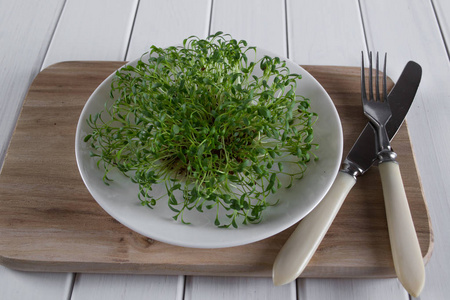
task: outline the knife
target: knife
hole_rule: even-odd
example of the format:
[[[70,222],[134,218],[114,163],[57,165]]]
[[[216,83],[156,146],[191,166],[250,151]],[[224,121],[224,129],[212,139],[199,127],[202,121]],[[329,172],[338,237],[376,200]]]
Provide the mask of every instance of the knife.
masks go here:
[[[274,286],[282,285],[290,282],[299,277],[317,249],[336,216],[344,200],[356,182],[358,176],[363,175],[377,160],[377,151],[374,128],[368,123],[363,130],[348,154],[333,184],[327,194],[317,206],[302,220],[281,249],[274,262],[272,275]],[[386,125],[386,130],[391,141],[403,122],[415,96],[421,79],[422,69],[417,63],[410,61],[406,65],[396,84],[388,95],[388,99],[392,112],[392,117]]]

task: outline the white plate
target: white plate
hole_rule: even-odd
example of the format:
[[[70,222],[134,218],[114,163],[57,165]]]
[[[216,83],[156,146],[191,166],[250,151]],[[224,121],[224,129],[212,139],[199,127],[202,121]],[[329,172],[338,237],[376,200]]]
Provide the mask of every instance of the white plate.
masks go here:
[[[230,228],[217,228],[214,224],[215,212],[198,213],[195,209],[185,214],[185,220],[193,224],[185,225],[172,219],[174,213],[168,207],[167,203],[159,202],[154,209],[143,207],[137,197],[138,187],[127,178],[117,173],[112,175],[114,180],[109,187],[102,182],[103,171],[96,167],[96,161],[89,156],[89,146],[82,140],[91,130],[85,120],[90,116],[95,114],[103,109],[105,102],[109,100],[111,83],[114,73],[105,80],[94,92],[88,100],[80,116],[77,128],[75,145],[77,164],[83,180],[90,193],[103,209],[122,224],[143,235],[159,241],[179,246],[201,248],[217,248],[237,246],[265,239],[282,231],[293,225],[304,217],[318,204],[328,191],[337,174],[341,161],[343,142],[341,123],[338,114],[332,101],[324,89],[308,72],[291,61],[284,59],[292,73],[301,74],[303,78],[298,83],[297,94],[307,97],[311,100],[312,111],[318,112],[319,118],[314,127],[314,142],[319,144],[320,148],[315,153],[321,158],[316,162],[311,162],[303,179],[296,181],[290,189],[280,189],[276,194],[277,199],[281,199],[278,205],[268,208],[264,213],[262,222],[258,224],[246,225],[240,225],[238,229]],[[264,55],[277,56],[258,47],[258,58]],[[135,65],[138,59],[128,64]]]

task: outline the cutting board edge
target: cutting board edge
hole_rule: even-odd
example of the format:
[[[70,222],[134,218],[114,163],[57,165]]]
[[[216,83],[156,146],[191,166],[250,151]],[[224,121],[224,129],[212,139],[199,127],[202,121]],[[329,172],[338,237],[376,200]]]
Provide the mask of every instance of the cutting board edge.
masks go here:
[[[144,265],[133,263],[120,263],[86,262],[81,263],[77,262],[71,262],[41,261],[11,258],[0,255],[0,265],[16,271],[33,272],[70,273],[79,273],[102,274],[152,275],[175,276],[181,274],[187,276],[199,276],[232,277],[238,276],[243,277],[249,277],[268,278],[272,277],[272,273],[267,270],[261,270],[249,271],[247,266],[241,266],[240,270],[234,266],[230,266],[229,270],[223,269],[223,266],[212,265],[208,266],[197,266],[195,269],[188,265],[184,266],[180,265]],[[299,278],[396,278],[395,269],[388,267],[374,267],[367,269],[362,269],[358,266],[350,267],[346,267],[344,271],[342,267],[328,267],[307,267],[303,273]],[[217,270],[218,266],[221,270],[218,274]]]
[[[434,247],[434,235],[431,217],[427,201],[425,196],[423,187],[422,182],[421,175],[418,169],[417,159],[414,150],[411,139],[409,138],[410,147],[413,154],[412,156],[414,161],[416,172],[417,170],[418,181],[425,208],[427,215],[429,234],[429,240],[428,247],[426,252],[423,256],[425,266],[428,262],[429,262],[433,253]],[[411,136],[409,132],[409,126],[407,126],[406,127],[408,133],[408,137],[410,137]],[[407,125],[407,121],[405,118],[404,123]]]

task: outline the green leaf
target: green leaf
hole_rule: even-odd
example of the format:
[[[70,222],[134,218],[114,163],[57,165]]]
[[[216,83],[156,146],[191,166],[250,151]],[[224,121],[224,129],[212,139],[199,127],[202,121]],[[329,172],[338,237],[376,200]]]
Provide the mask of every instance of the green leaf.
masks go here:
[[[180,151],[181,152],[177,152],[177,155],[180,160],[184,163],[187,163],[186,156]]]
[[[202,144],[198,147],[197,154],[200,158],[201,157],[203,153],[205,148],[204,144]]]
[[[176,190],[180,189],[181,185],[182,184],[177,183],[179,184],[176,184],[170,188],[171,193],[172,192]]]
[[[227,177],[230,181],[235,182],[239,182],[240,180],[238,176],[234,175],[228,175]]]
[[[252,165],[253,170],[259,175],[263,175],[261,174],[263,173],[259,166],[254,164],[255,165]]]
[[[282,162],[278,162],[278,167],[280,172],[282,172],[284,168],[284,166]]]
[[[180,211],[172,206],[173,205],[168,205],[171,210],[177,213],[181,212]]]
[[[231,224],[233,224],[231,225],[235,228],[238,228],[237,224],[235,219],[233,219]]]
[[[172,130],[174,134],[178,134],[180,131],[180,129],[178,125],[175,124],[172,126]]]
[[[305,138],[303,142],[306,143],[310,143],[313,139],[313,133],[309,133],[307,137]]]
[[[263,116],[263,117],[268,119],[271,118],[271,114],[268,108],[263,106],[264,107],[258,107],[258,111],[259,115]]]
[[[93,135],[89,134],[84,138],[84,142],[88,142],[92,136]]]
[[[268,149],[268,152],[271,157],[274,158],[276,157],[276,154],[274,150],[270,149]]]
[[[169,199],[169,204],[173,205],[177,205],[178,204],[176,199],[174,195],[172,194],[170,194]]]

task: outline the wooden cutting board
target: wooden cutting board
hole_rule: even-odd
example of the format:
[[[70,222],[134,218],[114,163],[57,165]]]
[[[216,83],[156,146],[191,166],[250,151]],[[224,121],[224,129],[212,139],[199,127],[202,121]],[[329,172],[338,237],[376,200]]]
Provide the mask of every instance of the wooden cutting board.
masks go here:
[[[76,165],[74,150],[76,125],[81,111],[90,94],[109,75],[124,62],[62,62],[47,68],[36,77],[27,96],[10,145],[0,178],[0,263],[14,269],[31,271],[83,272],[244,276],[271,276],[272,266],[275,257],[295,226],[262,241],[243,246],[220,249],[195,249],[173,246],[149,239],[130,230],[113,219],[93,199],[83,184]],[[302,275],[304,277],[394,277],[381,185],[377,167],[374,167],[359,179],[347,198],[324,240]],[[344,134],[344,155],[348,151],[367,121],[363,115],[360,100],[360,69],[352,67],[304,66],[325,88],[333,100],[341,117]],[[429,259],[432,251],[433,239],[430,222],[411,148],[406,124],[404,124],[393,141],[393,147],[397,153],[408,198],[425,262]],[[389,90],[394,84],[389,80]]]

